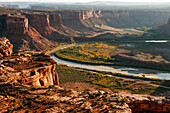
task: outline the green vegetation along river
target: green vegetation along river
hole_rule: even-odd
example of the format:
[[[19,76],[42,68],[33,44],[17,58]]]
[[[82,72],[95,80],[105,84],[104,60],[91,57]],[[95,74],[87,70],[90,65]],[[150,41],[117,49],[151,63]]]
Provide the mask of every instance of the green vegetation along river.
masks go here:
[[[158,78],[163,79],[170,80],[170,73],[167,71],[154,70],[152,69],[140,68],[125,66],[112,66],[100,65],[96,65],[81,63],[77,63],[72,61],[68,58],[69,60],[64,59],[62,58],[58,58],[53,55],[52,54],[52,58],[57,61],[58,64],[64,64],[70,66],[84,68],[96,70],[111,72],[117,73],[128,74],[138,76],[144,77],[142,76],[153,78]],[[98,53],[99,55],[103,53],[105,53],[105,56],[109,55],[107,51],[105,51],[97,50],[99,51]],[[101,43],[97,46],[103,46],[101,47],[105,46],[110,49],[114,49],[116,47],[112,46],[111,48],[106,46],[106,45],[102,43]],[[78,43],[77,45],[79,46],[74,46],[77,44],[73,44],[75,45],[72,45],[71,49],[74,48],[73,51],[75,48],[76,47],[80,47],[79,49],[81,50],[82,49],[80,45]],[[66,49],[70,49],[70,48],[63,46],[61,48],[60,46],[60,51],[62,51]],[[69,57],[71,58],[75,58],[73,57],[77,58],[78,57],[72,56],[74,54],[70,54]],[[92,49],[91,53],[97,51],[93,49]],[[123,45],[121,44],[119,43],[119,45]],[[88,61],[88,59],[85,60]],[[116,44],[118,44],[117,42]],[[88,47],[90,47],[89,45]],[[106,50],[108,49],[104,49]],[[130,48],[129,49],[130,51]]]

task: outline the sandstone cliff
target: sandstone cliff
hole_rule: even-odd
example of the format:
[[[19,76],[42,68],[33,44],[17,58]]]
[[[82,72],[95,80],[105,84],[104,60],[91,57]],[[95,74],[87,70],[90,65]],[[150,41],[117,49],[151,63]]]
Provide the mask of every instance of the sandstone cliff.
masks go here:
[[[29,27],[28,33],[27,31],[25,34],[6,33],[4,33],[4,37],[5,36],[10,40],[13,45],[14,43],[14,51],[21,50],[30,50],[45,51],[55,47],[57,44],[57,42],[53,42],[48,40],[48,39],[44,37],[34,28],[30,26]]]
[[[29,25],[28,18],[27,19],[25,15],[17,14],[19,15],[12,15],[9,14],[5,15],[1,15],[0,18],[0,25],[2,25],[0,29],[1,32],[3,36],[7,37],[11,42],[13,45],[14,43],[14,51],[16,51],[20,49],[25,50],[29,49],[41,51],[48,50],[56,46],[57,43],[56,42],[52,42],[45,38],[35,29],[31,26]],[[38,27],[38,24],[37,25]]]
[[[24,51],[26,52],[22,52],[14,54],[10,57],[6,57],[0,61],[0,84],[19,84],[24,85],[39,86],[43,86],[56,85],[60,84],[58,82],[58,76],[55,70],[56,66],[56,63],[51,57],[44,54],[38,53],[34,51]]]
[[[76,36],[81,33],[77,31],[65,26],[66,25],[63,25],[61,14],[57,13],[51,13],[50,16],[50,26],[56,29],[58,33],[68,36],[73,37],[74,36]]]
[[[29,23],[29,24],[37,30],[42,36],[47,38],[49,40],[57,42],[70,42],[71,40],[71,39],[65,32],[69,30],[71,30],[71,29],[66,27],[62,25],[60,15],[58,14],[42,13],[39,13],[35,14],[24,14],[28,17]]]
[[[23,16],[20,15],[14,16],[13,16],[9,14],[7,15],[6,16],[6,22],[5,26],[6,24],[5,29],[7,33],[10,33],[21,34],[25,34],[28,30],[28,19],[24,17],[26,16],[21,15]]]
[[[159,27],[156,31],[159,33],[163,34],[170,35],[170,18],[168,22],[168,23]]]
[[[130,108],[132,109],[133,113],[168,113],[170,110],[170,104],[166,103],[157,103],[153,101],[150,101],[144,100],[142,101],[136,101],[129,103]]]
[[[13,46],[9,41],[7,38],[3,37],[4,38],[0,38],[0,57],[7,56],[11,55],[13,51]]]
[[[0,55],[1,53],[0,60],[0,84],[4,84],[2,85],[9,84],[19,84],[24,85],[41,86],[58,85],[58,76],[55,70],[56,68],[56,62],[49,56],[38,52],[32,51],[21,51],[17,53],[13,54],[12,54],[12,44],[10,44],[9,40],[5,38],[0,38],[0,45],[1,43],[0,50]],[[1,56],[4,55],[5,57]],[[8,56],[11,55],[13,56]]]
[[[164,25],[165,23],[168,19],[170,15],[170,13],[169,12],[155,11],[144,11],[138,10],[140,11],[128,10],[114,10],[110,11],[106,10],[100,11],[87,10],[85,11],[60,11],[57,13],[61,13],[62,19],[62,21],[64,25],[74,29],[78,30],[83,28],[87,30],[93,30],[91,29],[95,26],[93,25],[102,25],[102,24],[114,27],[127,28],[137,27],[144,26],[150,26],[156,28],[161,25]]]
[[[156,28],[160,26],[160,25],[164,25],[168,19],[170,15],[170,13],[169,12],[155,11],[146,11],[138,10],[140,11],[130,10],[115,10],[111,11],[102,11],[101,13],[103,16],[99,19],[101,19],[103,24],[109,25],[113,27],[122,27],[129,28],[143,26],[150,26]]]
[[[95,23],[92,22],[91,19],[95,19],[101,17],[102,15],[101,16],[101,11],[87,10],[85,11],[60,11],[56,12],[61,14],[63,24],[68,27],[72,28],[79,31],[87,31],[92,30],[93,26]]]
[[[0,15],[0,26],[1,24],[0,29],[1,33],[2,31],[8,33],[23,34],[25,34],[28,30],[28,19],[24,17],[26,16],[20,14],[16,15],[7,14],[3,15]]]

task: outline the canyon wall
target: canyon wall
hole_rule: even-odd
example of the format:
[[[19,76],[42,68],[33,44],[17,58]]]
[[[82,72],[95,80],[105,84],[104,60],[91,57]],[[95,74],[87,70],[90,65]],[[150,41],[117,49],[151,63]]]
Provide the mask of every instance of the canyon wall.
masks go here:
[[[49,20],[49,15],[47,14],[25,14],[29,21],[29,24],[33,27],[42,27],[49,26],[50,25]]]
[[[109,25],[113,27],[124,27],[126,28],[131,27],[129,28],[135,27],[146,26],[150,26],[154,28],[156,28],[160,26],[165,24],[170,16],[170,12],[156,11],[147,11],[137,10],[139,11],[131,10],[115,10],[111,11],[103,11],[100,13],[104,16],[100,17],[104,24]]]
[[[71,30],[66,27],[62,25],[61,18],[60,14],[54,13],[38,13],[36,14],[25,14],[29,21],[29,24],[33,27],[44,37],[51,41],[60,42],[71,42],[71,38],[65,34],[65,31]]]
[[[154,11],[144,11],[140,10],[136,11],[132,10],[109,10],[111,11],[106,10],[102,11],[86,10],[84,11],[57,11],[57,13],[60,13],[62,18],[62,23],[66,26],[79,31],[85,31],[92,30],[94,29],[94,25],[103,25],[101,24],[107,25],[112,27],[125,28],[131,28],[136,27],[147,26],[155,28],[160,27],[158,26],[164,25],[170,16],[170,12]]]
[[[1,27],[0,26],[0,31],[5,31],[7,33],[21,34],[25,34],[28,30],[28,19],[24,17],[26,16],[22,15],[13,15],[7,14],[5,15],[1,15],[0,19],[0,23]]]
[[[156,28],[156,32],[163,34],[170,35],[170,17],[169,20],[167,24],[160,26],[157,30]]]
[[[102,16],[101,11],[87,10],[83,11],[56,11],[56,12],[61,14],[62,20],[63,25],[64,25],[73,29],[80,31],[87,31],[92,30],[92,28],[94,24],[94,23],[91,22],[90,19],[100,18]]]
[[[53,25],[51,23],[61,26],[59,25],[62,25],[61,14],[57,13],[53,13],[51,14],[50,15],[50,25]]]
[[[62,12],[57,12],[61,14],[63,26],[64,24],[66,26],[77,30],[78,28],[82,28],[86,27],[82,24],[81,19],[81,13],[78,11],[60,11]]]
[[[6,31],[9,33],[21,34],[25,34],[28,30],[28,19],[24,17],[17,17],[7,16],[6,23]]]
[[[48,27],[49,23],[48,20],[45,18],[44,20],[40,18],[38,18],[38,16],[34,17],[37,18],[37,19],[32,19],[32,21],[29,20],[26,16],[26,15],[17,14],[13,15],[8,14],[4,15],[0,15],[0,25],[2,25],[0,28],[1,35],[8,38],[14,46],[14,51],[16,51],[20,49],[25,50],[29,50],[29,49],[41,51],[48,50],[56,46],[57,43],[56,42],[52,42],[47,39],[40,34],[36,29],[31,26],[30,27],[30,22],[32,24],[31,25],[41,27],[43,24],[44,26],[47,25]],[[41,20],[40,22],[38,21]]]

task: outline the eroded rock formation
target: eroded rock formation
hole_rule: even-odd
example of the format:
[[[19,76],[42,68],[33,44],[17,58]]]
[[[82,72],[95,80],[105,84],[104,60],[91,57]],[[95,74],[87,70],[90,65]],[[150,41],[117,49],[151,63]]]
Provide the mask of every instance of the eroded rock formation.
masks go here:
[[[49,26],[50,25],[49,22],[49,15],[47,14],[26,14],[26,16],[27,16],[29,20],[29,24],[34,27],[40,27]]]
[[[89,30],[90,28],[88,27],[92,27],[95,23],[91,22],[90,19],[102,17],[101,11],[87,10],[85,11],[60,11],[56,12],[61,14],[63,24],[68,27],[72,28],[76,30],[84,29],[85,30]]]
[[[14,43],[14,51],[20,50],[30,50],[28,49],[42,51],[48,50],[56,46],[57,44],[56,42],[52,42],[47,39],[40,34],[35,28],[29,25],[30,21],[29,22],[25,15],[17,14],[13,15],[7,14],[5,15],[1,15],[0,18],[0,30],[3,36],[7,37],[11,42],[13,45]],[[40,24],[40,23],[31,21],[32,23],[36,23],[37,26],[41,25]],[[42,18],[41,24],[42,22],[44,26],[45,25],[46,25]],[[39,20],[41,20],[40,17]],[[38,18],[37,16],[36,18]],[[48,25],[48,22],[47,23]]]
[[[34,51],[26,51],[24,52],[20,52],[10,57],[6,57],[0,61],[0,78],[1,84],[20,84],[24,85],[41,86],[58,85],[58,76],[55,70],[56,66],[56,62],[49,56],[44,54],[38,53]]]
[[[3,31],[7,33],[20,34],[25,34],[28,30],[28,19],[24,17],[26,16],[19,14],[15,15],[5,14],[6,15],[1,15],[0,18],[0,26],[1,24],[0,28],[0,31]]]
[[[13,51],[13,46],[9,41],[7,38],[3,37],[4,38],[0,38],[0,57],[7,56],[11,55]]]
[[[130,103],[129,105],[133,112],[134,113],[169,113],[170,111],[170,104],[166,103],[157,103],[153,101],[144,100],[142,101],[135,101]]]
[[[10,44],[9,40],[5,38],[0,38],[0,42],[1,46],[0,47],[0,54],[7,57],[2,57],[1,55],[0,66],[0,84],[19,84],[24,85],[41,86],[58,85],[58,76],[55,70],[56,68],[56,63],[51,57],[40,52],[30,51],[21,51],[11,55],[13,56],[9,56],[12,52],[12,44]]]
[[[7,34],[8,33],[21,34],[25,34],[28,30],[28,19],[24,17],[26,16],[21,15],[23,16],[20,15],[14,16],[8,14],[7,16],[6,14],[6,26],[5,26]]]

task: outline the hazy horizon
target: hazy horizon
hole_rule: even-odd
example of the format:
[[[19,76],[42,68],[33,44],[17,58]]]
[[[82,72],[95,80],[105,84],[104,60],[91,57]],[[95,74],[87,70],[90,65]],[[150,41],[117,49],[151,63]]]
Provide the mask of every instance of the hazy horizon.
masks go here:
[[[75,2],[79,3],[82,2],[80,3],[85,2],[92,2],[103,1],[107,1],[122,2],[147,2],[145,3],[149,2],[148,3],[154,2],[152,3],[159,3],[160,2],[161,3],[166,2],[170,2],[169,0],[148,0],[150,1],[146,0],[137,0],[139,1],[133,0],[80,0],[82,1],[76,0],[71,0],[73,1],[67,0],[47,0],[49,1],[45,0],[0,0],[0,2],[68,2],[66,3],[70,2],[69,3]]]

